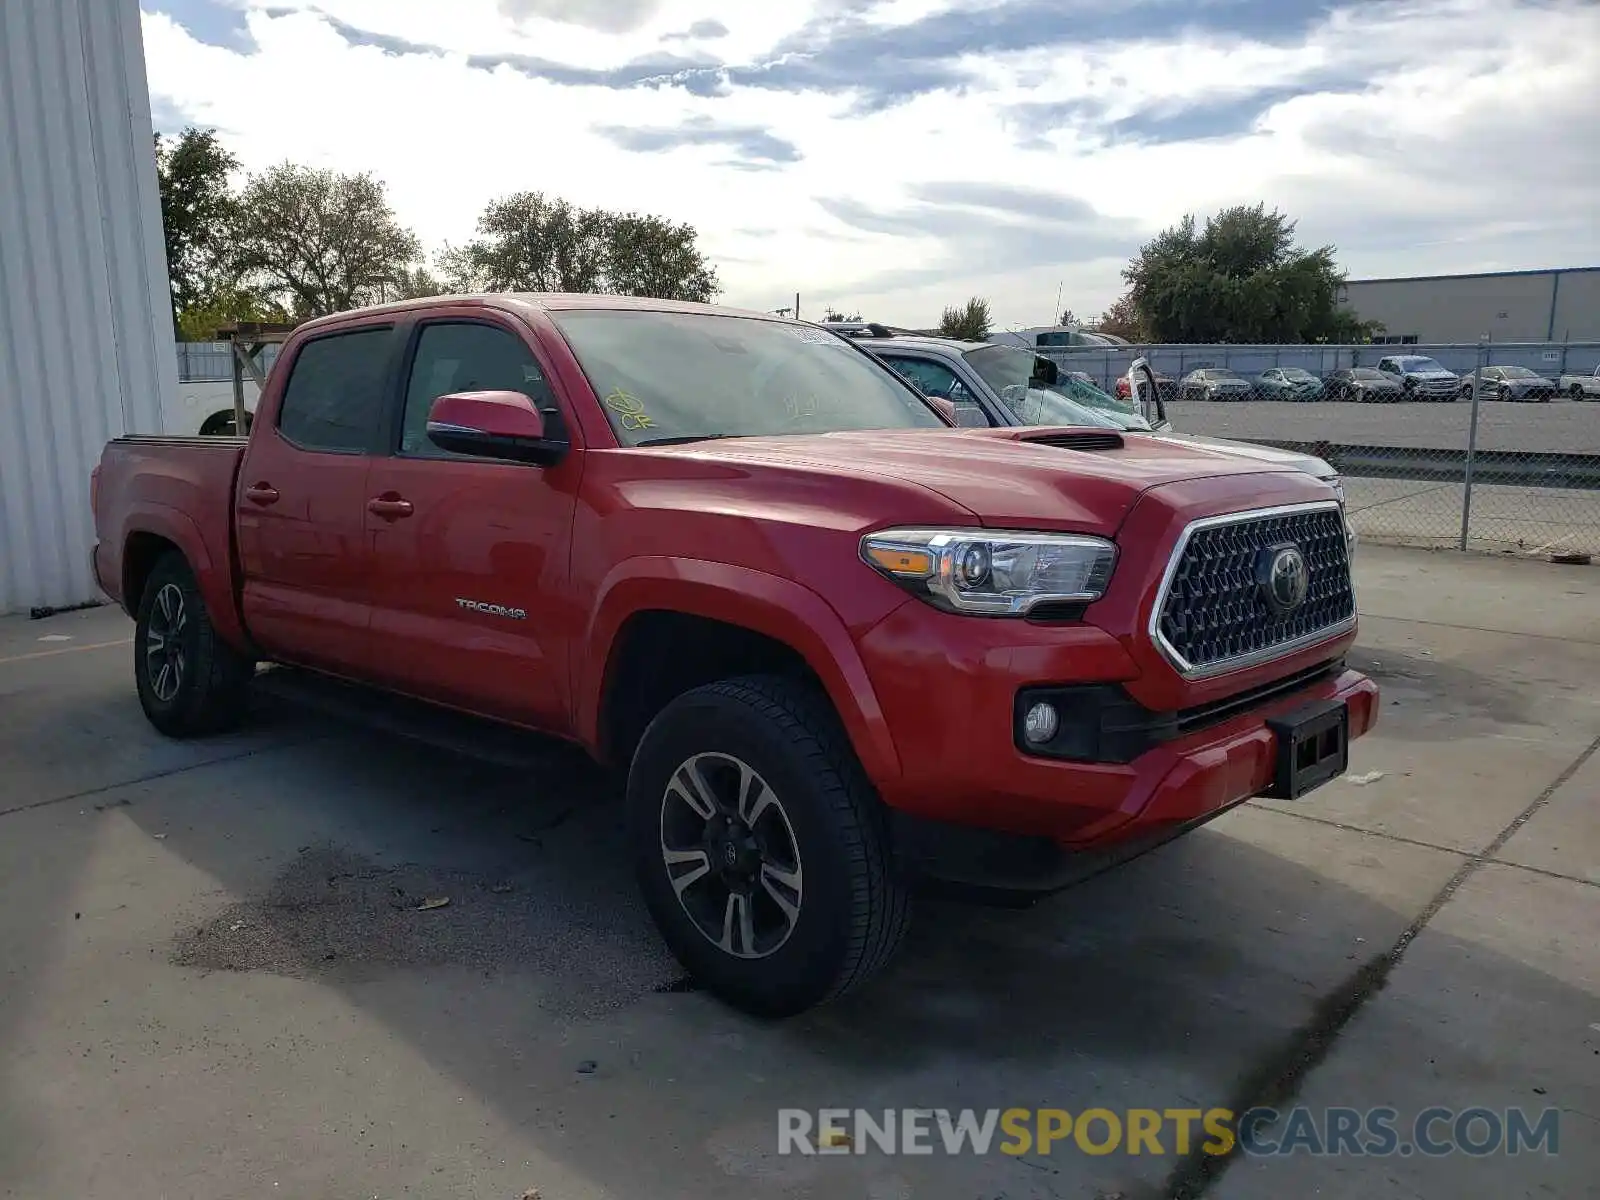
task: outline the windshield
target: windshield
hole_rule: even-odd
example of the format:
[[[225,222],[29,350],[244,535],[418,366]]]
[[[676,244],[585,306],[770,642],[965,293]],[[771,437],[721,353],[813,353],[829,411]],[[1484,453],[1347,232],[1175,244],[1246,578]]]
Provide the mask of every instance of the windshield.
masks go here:
[[[1383,381],[1385,377],[1382,372],[1372,368],[1358,368],[1351,371],[1352,378],[1360,380],[1374,380]]]
[[[1499,368],[1499,373],[1503,378],[1514,379],[1537,378],[1536,373],[1525,367],[1514,367]]]
[[[1038,426],[1072,425],[1122,429],[1135,428],[1127,422],[1136,421],[1144,428],[1149,428],[1136,414],[1119,415],[1092,409],[1071,399],[1054,389],[1040,386],[1010,385],[998,392],[1001,400],[1023,425]]]
[[[1032,379],[1036,356],[1026,351],[1002,346],[987,346],[964,353],[966,361],[1024,425],[1085,425],[1147,432],[1151,426],[1133,405],[1115,400],[1095,386],[1063,373],[1052,386]]]
[[[1281,372],[1285,379],[1296,382],[1315,381],[1315,377],[1309,372],[1303,369],[1297,368],[1284,368]]]
[[[933,409],[895,374],[834,334],[800,325],[762,319],[701,313],[593,309],[554,311],[549,314],[571,346],[621,444],[632,446],[667,440],[799,434],[874,429],[946,428]]]
[[[1435,360],[1425,357],[1412,357],[1398,360],[1402,370],[1406,372],[1442,372],[1446,369]]]

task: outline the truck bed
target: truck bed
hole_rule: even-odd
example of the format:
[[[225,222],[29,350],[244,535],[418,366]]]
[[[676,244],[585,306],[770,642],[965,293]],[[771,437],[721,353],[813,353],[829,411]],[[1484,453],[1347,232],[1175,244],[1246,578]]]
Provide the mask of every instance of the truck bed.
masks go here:
[[[218,633],[243,645],[246,639],[236,611],[232,513],[236,478],[247,442],[242,436],[134,436],[119,437],[107,444],[93,478],[93,505],[97,543],[94,553],[94,570],[101,589],[133,616],[137,612],[144,578],[162,553],[174,546],[183,552],[195,570]]]

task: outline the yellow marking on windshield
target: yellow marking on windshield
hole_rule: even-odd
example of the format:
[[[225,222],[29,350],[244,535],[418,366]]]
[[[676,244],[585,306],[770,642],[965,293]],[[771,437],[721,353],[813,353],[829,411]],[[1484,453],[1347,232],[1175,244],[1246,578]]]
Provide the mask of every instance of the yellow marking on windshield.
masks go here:
[[[604,404],[618,414],[623,429],[629,431],[638,431],[654,427],[654,422],[645,410],[643,401],[618,387],[604,399]]]

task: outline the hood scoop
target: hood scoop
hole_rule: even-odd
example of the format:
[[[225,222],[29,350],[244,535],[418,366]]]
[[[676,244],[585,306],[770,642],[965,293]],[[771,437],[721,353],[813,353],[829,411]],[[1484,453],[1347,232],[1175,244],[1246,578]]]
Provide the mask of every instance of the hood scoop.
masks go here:
[[[1101,429],[1057,429],[1021,437],[1017,440],[1035,444],[1047,445],[1087,452],[1095,452],[1122,448],[1126,443],[1119,433]]]

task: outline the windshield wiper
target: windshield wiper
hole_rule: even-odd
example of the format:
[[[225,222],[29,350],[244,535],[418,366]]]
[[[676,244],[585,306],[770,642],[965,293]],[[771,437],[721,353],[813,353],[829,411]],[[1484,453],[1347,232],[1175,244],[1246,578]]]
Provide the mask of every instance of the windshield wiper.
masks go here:
[[[633,443],[637,447],[659,446],[681,444],[700,441],[719,440],[736,436],[727,434],[700,434],[662,437],[646,439]]]

